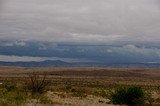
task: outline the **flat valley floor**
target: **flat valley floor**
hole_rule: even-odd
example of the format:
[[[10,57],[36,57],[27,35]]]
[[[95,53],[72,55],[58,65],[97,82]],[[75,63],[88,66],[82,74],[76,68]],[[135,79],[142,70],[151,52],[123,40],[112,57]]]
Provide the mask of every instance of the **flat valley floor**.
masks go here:
[[[109,94],[114,89],[117,87],[122,86],[139,86],[143,88],[147,92],[149,92],[149,94],[153,100],[153,104],[159,104],[160,90],[160,68],[97,68],[93,67],[87,68],[55,68],[51,67],[41,68],[15,67],[9,67],[3,66],[5,67],[0,67],[0,83],[3,83],[4,80],[9,79],[14,80],[18,82],[20,82],[24,80],[28,80],[27,77],[28,75],[33,73],[37,73],[40,75],[46,74],[47,76],[47,80],[51,81],[51,84],[48,89],[46,95],[51,99],[54,104],[54,106],[108,106],[112,105],[110,102],[109,98],[103,97],[106,96],[102,94],[103,90]],[[33,102],[27,104],[27,106],[33,105],[35,101],[31,101]],[[78,93],[71,93],[75,91],[78,91]],[[38,106],[43,106],[43,104],[39,104]]]

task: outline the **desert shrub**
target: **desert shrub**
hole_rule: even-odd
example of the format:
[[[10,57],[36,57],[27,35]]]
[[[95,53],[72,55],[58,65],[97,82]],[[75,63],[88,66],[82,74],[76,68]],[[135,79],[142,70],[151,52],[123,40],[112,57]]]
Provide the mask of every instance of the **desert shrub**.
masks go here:
[[[52,104],[52,99],[51,101],[50,97],[47,96],[47,95],[39,93],[35,94],[30,98],[37,101],[36,102],[36,103],[47,104]]]
[[[52,104],[52,100],[48,99],[50,98],[44,95],[39,98],[39,99],[41,103],[46,104]]]
[[[27,98],[27,97],[24,93],[20,92],[16,92],[16,93],[13,97],[13,99],[15,103],[15,104],[20,106],[22,104],[26,102]]]
[[[2,96],[4,95],[8,92],[7,89],[3,88],[0,88],[0,97],[4,97]]]
[[[85,91],[85,89],[79,88],[75,89],[73,88],[71,89],[72,95],[72,96],[77,97],[82,97],[80,98],[85,97],[87,96],[87,95]]]
[[[101,89],[99,90],[94,91],[93,95],[98,96],[105,98],[108,98],[108,93],[105,91],[107,90]]]
[[[0,104],[2,104],[2,106],[20,106],[25,103],[27,98],[25,94],[21,92],[17,91],[12,91],[8,92],[5,88],[1,89],[0,90],[1,93],[0,94],[1,99],[0,97]]]
[[[106,91],[102,89],[102,90],[99,91],[99,96],[106,98],[108,97],[107,92]]]
[[[132,105],[136,105],[140,104],[139,105],[143,104],[144,100],[144,91],[139,87],[120,87],[116,89],[114,93],[112,93],[111,97],[111,101],[115,104],[123,104]]]
[[[73,87],[69,84],[68,84],[65,86],[66,90],[71,90],[72,88]]]
[[[22,92],[20,91],[17,85],[17,81],[11,80],[4,80],[1,88],[0,89],[0,104],[2,104],[2,106],[19,106],[23,104],[26,100],[26,95]]]
[[[16,84],[14,80],[6,80],[3,82],[3,86],[2,84],[3,88],[4,88],[8,91],[11,91],[15,89],[16,88]]]
[[[50,81],[47,80],[47,75],[45,74],[40,75],[40,74],[33,72],[35,73],[28,74],[28,76],[25,81],[25,89],[30,91],[33,93],[31,94],[36,93],[43,93],[48,85],[50,84]]]

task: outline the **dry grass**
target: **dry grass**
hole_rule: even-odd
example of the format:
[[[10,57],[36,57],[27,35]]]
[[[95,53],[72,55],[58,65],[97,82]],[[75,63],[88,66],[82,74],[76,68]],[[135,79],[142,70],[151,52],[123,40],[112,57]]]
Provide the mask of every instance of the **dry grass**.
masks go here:
[[[78,102],[80,101],[80,98],[88,98],[88,95],[96,96],[98,98],[104,98],[104,97],[108,98],[113,89],[120,86],[141,86],[146,92],[149,96],[146,97],[152,102],[154,102],[159,103],[160,101],[159,96],[160,98],[160,69],[152,68],[99,68],[47,68],[34,68],[14,67],[0,67],[0,82],[4,82],[2,81],[8,79],[13,79],[19,83],[20,83],[27,80],[26,77],[30,74],[34,72],[38,73],[42,76],[45,72],[47,76],[47,80],[51,82],[51,84],[47,89],[46,87],[47,90],[53,92],[51,93],[58,92],[62,92],[62,95],[52,94],[56,96],[54,96],[57,101],[52,101],[55,103],[59,103],[57,99],[56,98],[56,97],[60,100],[66,100],[70,101],[72,99]],[[46,100],[46,98],[42,98],[42,100]],[[101,102],[103,101],[99,100],[97,101]]]

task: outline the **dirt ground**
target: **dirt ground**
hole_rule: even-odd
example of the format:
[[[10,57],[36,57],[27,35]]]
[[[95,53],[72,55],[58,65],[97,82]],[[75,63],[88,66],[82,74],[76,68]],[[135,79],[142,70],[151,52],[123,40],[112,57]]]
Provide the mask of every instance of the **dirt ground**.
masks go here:
[[[88,68],[48,68],[50,67],[44,68],[37,68],[17,67],[0,67],[0,83],[5,79],[11,79],[19,81],[26,80],[26,76],[30,73],[37,72],[35,73],[43,74],[47,74],[47,80],[53,81],[51,86],[49,86],[55,90],[49,90],[46,94],[52,101],[54,104],[54,106],[115,106],[111,104],[110,103],[110,99],[99,96],[93,95],[93,92],[97,90],[106,89],[113,89],[118,86],[128,86],[133,85],[140,86],[147,91],[151,91],[151,96],[150,100],[154,102],[156,106],[157,101],[159,101],[160,93],[160,69],[156,68],[92,68],[94,67]],[[87,97],[77,97],[71,96],[66,93],[66,86],[69,86],[75,89],[80,88],[81,88],[85,89],[85,93],[87,93]],[[43,106],[45,105],[39,104],[38,104],[33,100],[32,102],[27,104],[27,106]],[[44,106],[53,106],[51,105],[47,105],[47,104]]]

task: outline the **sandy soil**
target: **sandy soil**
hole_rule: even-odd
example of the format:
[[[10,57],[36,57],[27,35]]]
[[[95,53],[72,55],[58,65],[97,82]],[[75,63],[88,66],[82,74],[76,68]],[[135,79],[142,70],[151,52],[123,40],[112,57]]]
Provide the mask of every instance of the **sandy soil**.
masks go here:
[[[117,105],[108,104],[111,102],[109,101],[111,100],[100,97],[98,97],[91,95],[89,95],[86,97],[85,98],[77,97],[68,96],[68,94],[64,94],[63,92],[54,92],[48,91],[46,95],[48,97],[52,100],[53,104],[41,104],[36,102],[38,101],[34,100],[30,101],[31,102],[25,105],[28,106],[115,106]]]

